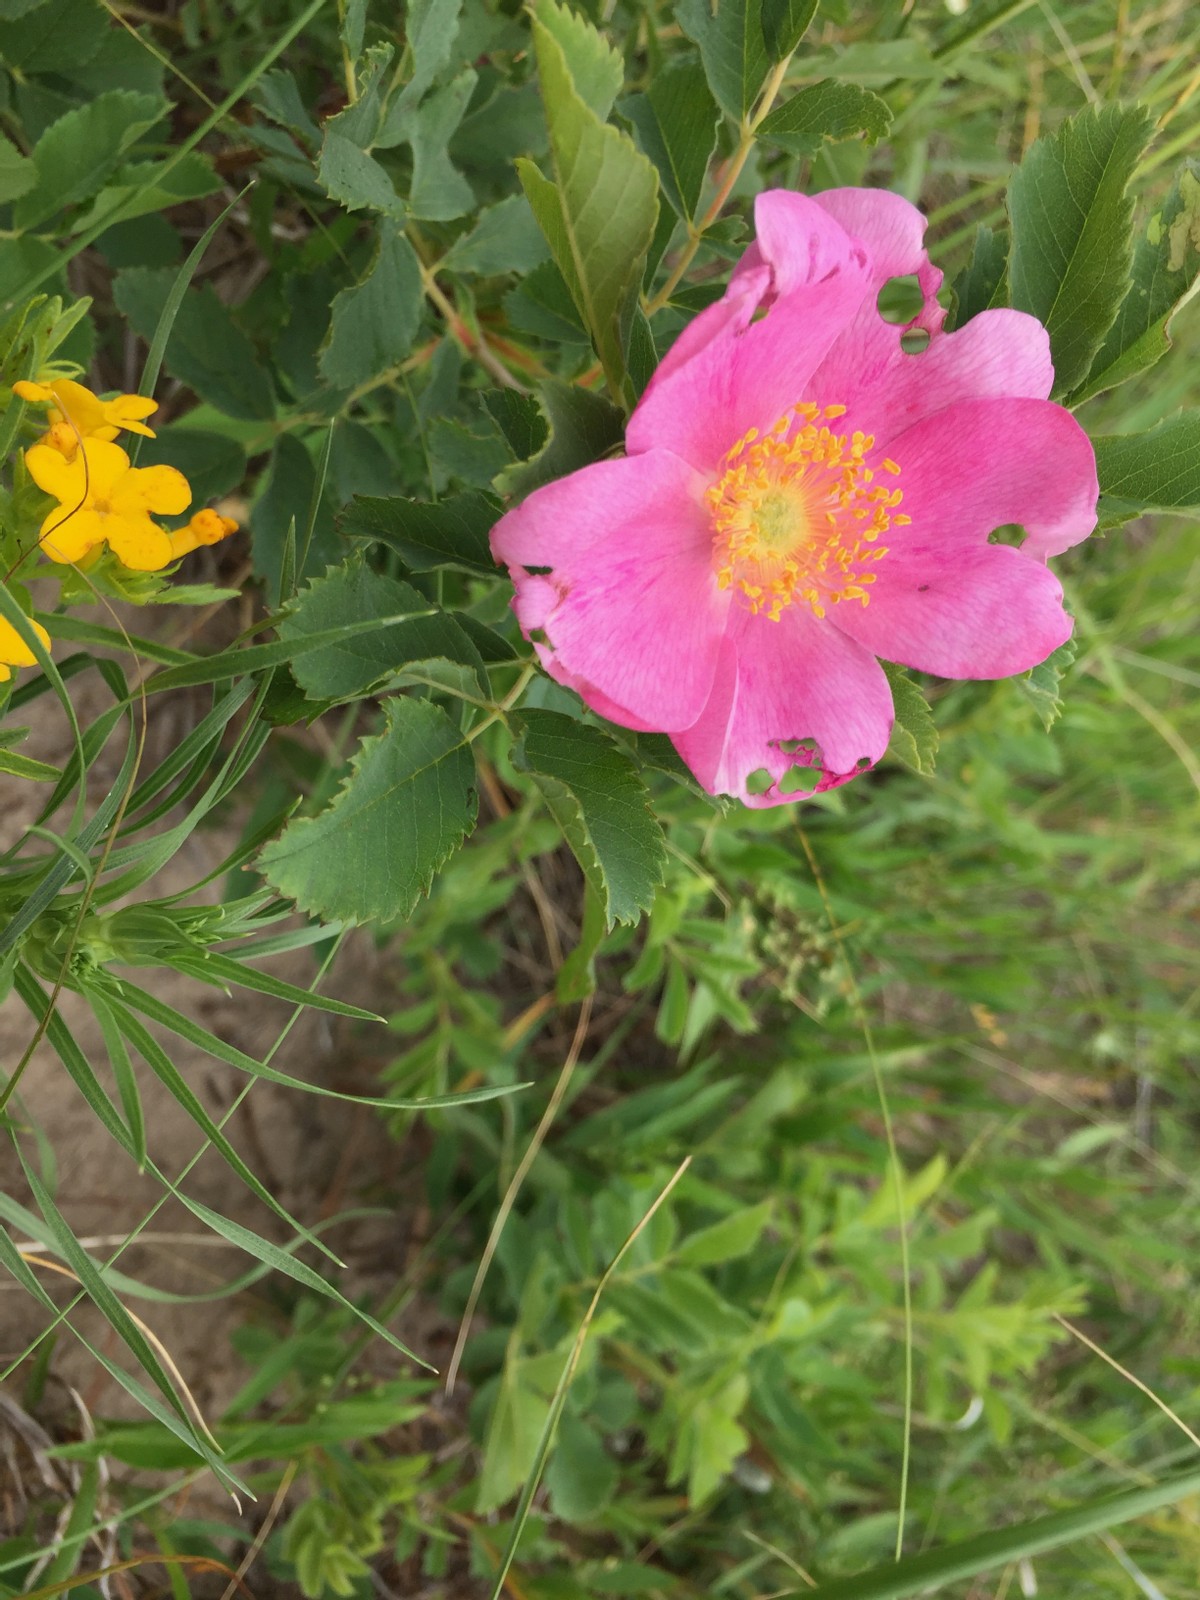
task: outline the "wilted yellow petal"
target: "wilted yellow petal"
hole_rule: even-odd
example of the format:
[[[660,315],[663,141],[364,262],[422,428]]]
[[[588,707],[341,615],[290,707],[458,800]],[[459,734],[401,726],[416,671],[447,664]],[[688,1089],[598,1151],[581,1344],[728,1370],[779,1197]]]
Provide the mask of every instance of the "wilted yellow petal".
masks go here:
[[[188,525],[199,545],[213,545],[219,542],[237,530],[238,524],[232,519],[224,517],[211,508],[206,508],[194,514]]]

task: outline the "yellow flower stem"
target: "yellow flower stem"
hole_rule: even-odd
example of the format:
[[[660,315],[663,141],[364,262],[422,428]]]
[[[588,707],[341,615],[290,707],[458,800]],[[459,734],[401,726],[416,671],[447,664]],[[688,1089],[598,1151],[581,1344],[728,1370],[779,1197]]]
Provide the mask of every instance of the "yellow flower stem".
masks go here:
[[[690,266],[706,232],[718,218],[739,178],[753,148],[757,130],[770,111],[777,95],[784,82],[791,60],[790,53],[771,70],[752,114],[742,120],[738,146],[725,167],[716,194],[699,225],[688,222],[688,238],[670,275],[661,289],[643,308],[649,318],[667,304]]]

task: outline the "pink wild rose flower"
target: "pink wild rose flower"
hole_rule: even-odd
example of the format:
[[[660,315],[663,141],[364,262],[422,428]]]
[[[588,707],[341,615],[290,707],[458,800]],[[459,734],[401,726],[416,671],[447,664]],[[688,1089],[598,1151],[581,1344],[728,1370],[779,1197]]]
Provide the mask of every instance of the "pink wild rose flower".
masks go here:
[[[1031,669],[1068,638],[1073,626],[1047,562],[1093,530],[1098,490],[1093,448],[1073,416],[1047,399],[1054,381],[1047,332],[1033,316],[1004,308],[985,311],[951,334],[935,297],[942,277],[923,249],[924,216],[897,194],[848,188],[813,196],[770,190],[756,200],[756,242],[745,252],[723,297],[693,320],[666,355],[628,423],[625,457],[596,463],[535,491],[496,524],[491,548],[514,578],[516,615],[550,674],[608,720],[637,730],[666,732],[704,788],[762,807],[844,783],[884,755],[894,720],[892,696],[879,659],[950,678],[999,678]],[[915,274],[925,301],[912,325],[930,336],[919,354],[902,349],[903,327],[884,321],[876,306],[882,284]],[[988,541],[1006,523],[1025,527],[1020,548]]]

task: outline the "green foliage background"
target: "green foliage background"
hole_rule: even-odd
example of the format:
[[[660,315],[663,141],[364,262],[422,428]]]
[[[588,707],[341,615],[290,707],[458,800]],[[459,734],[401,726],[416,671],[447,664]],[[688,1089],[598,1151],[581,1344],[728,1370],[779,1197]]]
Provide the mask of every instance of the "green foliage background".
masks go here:
[[[99,1592],[97,1571],[125,1560],[136,1589],[203,1594],[245,1560],[253,1594],[478,1596],[945,1595],[1197,1595],[1197,1458],[1196,934],[1200,430],[1189,298],[1200,262],[1195,146],[1197,25],[1186,4],[722,0],[521,9],[479,1],[187,4],[155,14],[83,0],[0,0],[0,375],[6,388],[50,355],[79,363],[97,388],[156,391],[165,423],[137,458],[180,465],[202,500],[242,496],[249,536],[180,601],[250,593],[240,617],[206,609],[186,636],[79,602],[165,600],[109,566],[44,615],[57,648],[11,692],[0,771],[45,790],[38,822],[0,866],[5,1001],[53,1051],[131,1173],[142,1168],[246,1261],[220,1287],[245,1381],[221,1417],[199,1418],[148,1325],[165,1298],[57,1206],[56,1133],[25,1115],[16,1060],[3,1099],[16,1183],[0,1200],[4,1268],[45,1315],[37,1342],[5,1351],[6,1392],[24,1416],[44,1405],[58,1337],[85,1339],[55,1261],[102,1317],[90,1358],[125,1390],[126,1410],[46,1440],[53,1467],[0,1540],[3,1593]],[[958,324],[990,304],[1034,310],[1051,328],[1059,391],[1098,440],[1105,532],[1059,562],[1077,624],[1073,647],[1018,683],[950,685],[893,677],[900,721],[889,762],[845,789],[766,814],[722,809],[694,790],[664,740],[605,727],[531,668],[486,544],[502,502],[610,451],[661,350],[722,284],[760,187],[889,184],[923,205]],[[395,1143],[345,1215],[290,1215],[173,1060],[179,1040],[257,1082],[366,1102]],[[320,1010],[386,1062],[356,1093],[320,1080],[296,1040],[251,1057],[160,997],[144,968]],[[166,1176],[138,1094],[143,1071],[163,1084],[259,1206],[253,1230]],[[429,1238],[384,1294],[340,1268],[363,1199],[390,1218],[429,1215]],[[368,942],[394,961],[401,993],[328,1000]],[[158,876],[198,829],[223,840],[218,870],[168,895]],[[61,769],[22,755],[20,729],[59,706],[75,748]],[[6,572],[16,572],[34,499],[15,467],[3,499]],[[55,1008],[63,987],[87,999],[106,1047],[92,1062]],[[140,728],[173,702],[189,709],[156,767],[140,759]],[[473,1311],[453,1396],[417,1363],[446,1363],[467,1307]],[[83,673],[103,685],[106,709],[82,728],[70,708]],[[257,962],[310,948],[312,991]],[[1162,1398],[1174,1420],[1064,1326],[1064,1318]],[[195,1515],[189,1493],[217,1481],[243,1497]],[[7,450],[33,436],[16,404],[0,420]]]

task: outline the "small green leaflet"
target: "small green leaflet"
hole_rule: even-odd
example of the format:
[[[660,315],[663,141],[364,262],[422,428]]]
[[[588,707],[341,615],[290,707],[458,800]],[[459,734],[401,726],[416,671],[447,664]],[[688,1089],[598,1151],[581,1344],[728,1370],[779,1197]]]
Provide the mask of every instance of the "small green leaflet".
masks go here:
[[[761,0],[761,30],[772,61],[781,61],[795,50],[809,27],[817,10],[818,0]]]
[[[738,123],[744,120],[757,98],[771,65],[761,20],[758,0],[724,0],[716,9],[710,6],[709,0],[680,0],[676,7],[676,16],[685,34],[699,46],[704,69],[714,96],[724,111]]]
[[[674,211],[686,221],[695,216],[720,122],[720,112],[709,90],[703,67],[697,61],[678,61],[654,76],[646,92],[625,98],[618,109],[634,125],[641,147],[657,168],[663,194]]]
[[[114,89],[66,112],[45,130],[31,154],[36,170],[36,186],[16,205],[13,220],[18,229],[33,228],[64,207],[93,196],[116,167],[123,153],[166,112],[168,104],[158,96]]]
[[[495,486],[503,494],[522,497],[539,487],[606,456],[623,442],[624,418],[619,409],[601,395],[550,378],[539,387],[538,402],[545,420],[541,435],[543,442],[531,458],[503,470],[495,479]]]
[[[626,372],[626,351],[645,258],[654,234],[658,211],[656,171],[627,135],[602,122],[577,89],[565,54],[556,36],[535,16],[532,24],[555,181],[549,180],[526,158],[516,163],[522,186],[558,266],[589,331],[613,394],[632,404],[633,394]]]
[[[430,504],[397,496],[386,497],[356,496],[338,520],[342,533],[375,539],[395,550],[411,571],[422,572],[445,566],[472,572],[494,573],[495,567],[489,548],[489,532],[501,514],[500,504],[482,493],[468,492]]]
[[[624,80],[624,65],[621,55],[581,14],[551,0],[538,0],[532,8],[541,26],[551,34],[560,48],[576,92],[587,107],[601,122],[607,119]]]
[[[648,793],[634,766],[604,731],[557,712],[530,709],[514,719],[513,766],[532,775],[593,889],[603,901],[606,924],[635,921],[652,904],[656,887],[663,881],[666,853],[661,827],[650,809]]]
[[[1120,523],[1151,509],[1186,511],[1200,510],[1200,410],[1179,412],[1145,433],[1097,437],[1094,441],[1101,492],[1100,519],[1102,526]]]
[[[980,225],[976,231],[971,260],[953,282],[954,305],[946,325],[948,332],[961,327],[984,310],[1007,304],[1007,271],[1008,251],[1007,240],[985,225]]]
[[[384,732],[362,741],[345,784],[328,808],[316,817],[293,820],[259,858],[266,881],[303,910],[327,921],[392,922],[409,916],[421,895],[427,893],[434,875],[473,828],[477,811],[474,761],[468,744],[443,710],[431,701],[395,696],[384,705]]]
[[[410,349],[420,321],[423,294],[419,263],[411,245],[395,224],[387,220],[381,225],[378,252],[360,283],[338,294],[333,303],[331,330],[319,357],[320,372],[329,382],[347,388],[369,380],[399,362]]]
[[[892,691],[895,713],[895,721],[887,753],[923,776],[929,775],[935,769],[939,735],[929,706],[921,689],[901,668],[890,663],[882,663]]]
[[[440,659],[463,666],[474,697],[486,697],[488,686],[482,660],[468,637],[445,612],[434,609],[412,586],[372,570],[358,557],[309,583],[278,630],[282,640],[300,642],[312,634],[377,617],[382,624],[410,612],[410,618],[372,631],[357,633],[340,642],[299,655],[290,669],[310,700],[328,701],[353,697],[409,664]]]
[[[1100,349],[1085,383],[1072,397],[1072,405],[1129,379],[1153,365],[1171,346],[1170,328],[1173,317],[1200,287],[1200,167],[1191,162],[1183,168],[1162,206],[1151,218],[1134,251],[1132,279],[1116,319]]]
[[[853,84],[824,79],[801,90],[773,110],[758,127],[756,137],[793,154],[808,156],[815,154],[823,143],[864,136],[868,144],[874,144],[887,133],[892,121],[892,113],[886,102],[870,90]]]
[[[1117,315],[1128,286],[1132,261],[1132,199],[1126,191],[1153,130],[1153,120],[1145,107],[1089,109],[1069,119],[1056,133],[1036,141],[1013,176],[1008,196],[1012,238],[1009,269],[1011,304],[1034,315],[1048,328],[1056,377],[1054,396],[1068,394],[1082,382]]]
[[[1077,646],[1074,640],[1068,640],[1043,662],[1015,680],[1037,714],[1048,733],[1062,713],[1063,704],[1060,692],[1062,678],[1074,661],[1077,653]]]

